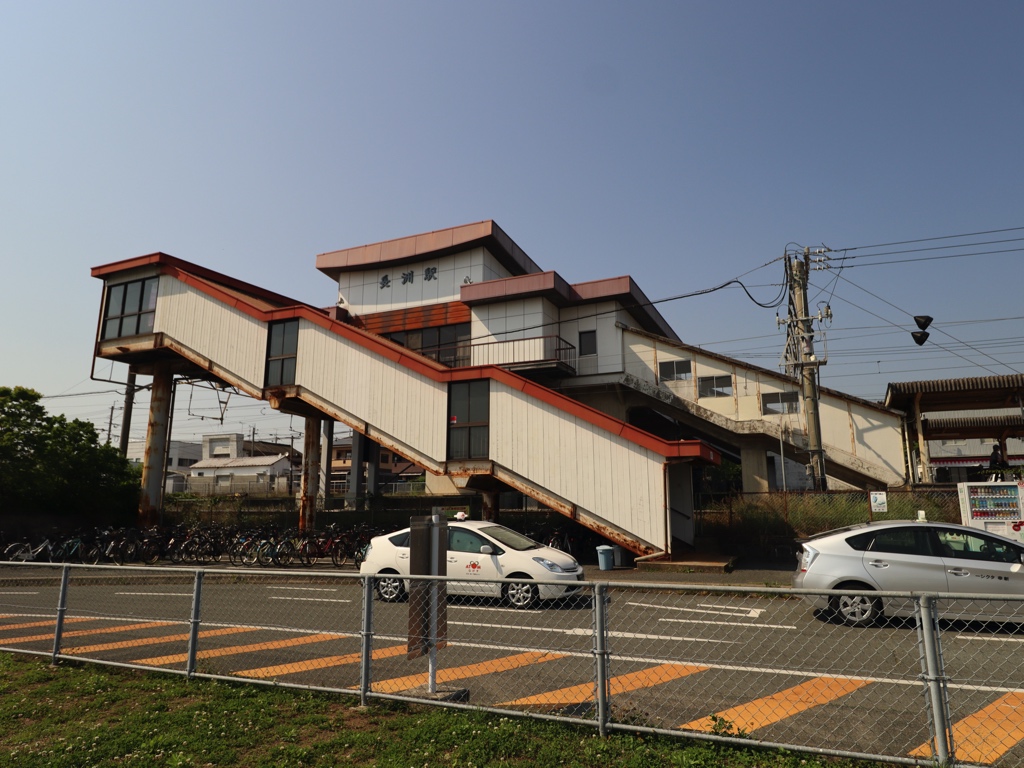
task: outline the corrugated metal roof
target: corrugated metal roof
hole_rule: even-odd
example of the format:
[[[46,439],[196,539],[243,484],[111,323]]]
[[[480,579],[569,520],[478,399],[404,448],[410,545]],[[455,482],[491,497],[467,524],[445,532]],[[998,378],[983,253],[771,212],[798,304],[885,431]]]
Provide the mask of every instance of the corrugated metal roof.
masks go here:
[[[1013,374],[1015,375],[951,379],[941,379],[907,382],[893,382],[888,385],[889,391],[902,394],[957,392],[967,392],[983,390],[1017,389],[1024,388],[1024,374]]]
[[[250,467],[268,467],[277,463],[282,459],[287,459],[285,454],[273,456],[264,456],[229,458],[217,459],[216,458],[203,460],[191,465],[190,469],[225,468]]]

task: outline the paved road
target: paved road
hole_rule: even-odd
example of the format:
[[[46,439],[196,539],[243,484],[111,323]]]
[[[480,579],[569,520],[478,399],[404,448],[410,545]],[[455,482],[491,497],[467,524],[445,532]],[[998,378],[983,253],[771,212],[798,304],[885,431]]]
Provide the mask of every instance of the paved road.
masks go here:
[[[720,594],[711,587],[676,592],[659,589],[654,581],[634,587],[614,579],[608,590],[608,670],[613,719],[659,727],[741,732],[766,741],[902,756],[921,749],[929,738],[916,631],[907,621],[858,631],[818,617],[803,601],[775,594]],[[362,597],[360,581],[293,571],[284,575],[207,573],[203,581],[198,672],[339,689],[358,688]],[[595,663],[592,600],[588,597],[522,612],[490,600],[452,598],[447,608],[448,647],[438,653],[438,683],[467,690],[473,704],[593,717]],[[72,572],[61,651],[73,657],[175,670],[185,670],[194,579],[188,571],[128,571]],[[1024,668],[1017,661],[1024,637],[994,628],[953,624],[943,631],[944,658],[951,681],[953,720],[961,723],[960,759],[1011,765],[1023,761]],[[53,571],[45,578],[24,578],[25,568],[0,570],[0,646],[45,653],[51,651],[59,584]],[[375,692],[414,695],[426,682],[426,660],[407,658],[408,605],[374,602],[373,680]],[[1002,730],[980,738],[977,733],[996,721]]]

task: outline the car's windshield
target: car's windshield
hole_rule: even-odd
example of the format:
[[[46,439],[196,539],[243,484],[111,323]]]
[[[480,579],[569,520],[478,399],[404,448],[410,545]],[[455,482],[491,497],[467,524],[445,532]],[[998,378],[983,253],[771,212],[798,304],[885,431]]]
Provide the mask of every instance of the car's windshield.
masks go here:
[[[540,548],[542,545],[523,535],[515,531],[500,525],[494,525],[478,529],[482,532],[510,549],[521,551],[532,549]]]

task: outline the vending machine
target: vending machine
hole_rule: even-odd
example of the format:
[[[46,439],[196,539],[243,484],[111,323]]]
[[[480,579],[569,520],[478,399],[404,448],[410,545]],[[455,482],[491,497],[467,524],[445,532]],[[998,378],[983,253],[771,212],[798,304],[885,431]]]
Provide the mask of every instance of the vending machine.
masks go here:
[[[958,490],[962,521],[964,525],[1000,535],[1018,541],[1024,542],[1024,507],[1021,502],[1024,497],[1024,483],[1012,482],[983,482],[981,483],[958,483]]]

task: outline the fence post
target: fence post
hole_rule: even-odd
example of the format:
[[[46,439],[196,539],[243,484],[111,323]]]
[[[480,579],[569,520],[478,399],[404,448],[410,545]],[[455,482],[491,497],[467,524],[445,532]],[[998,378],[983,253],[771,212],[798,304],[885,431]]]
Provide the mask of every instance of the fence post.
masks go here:
[[[360,681],[360,706],[367,706],[371,683],[372,640],[373,636],[373,603],[374,577],[367,574],[363,579],[363,607],[361,641]]]
[[[921,595],[918,601],[918,627],[923,651],[922,655],[923,679],[925,683],[930,713],[936,762],[942,766],[950,764],[952,740],[947,717],[947,682],[942,665],[939,644],[938,624],[935,609],[936,597],[929,595]]]
[[[66,608],[70,569],[69,565],[65,564],[62,569],[61,583],[58,601],[52,656],[52,664],[56,665],[61,648],[62,636]]]
[[[195,574],[192,609],[191,614],[187,665],[186,672],[188,677],[192,678],[195,672],[200,621],[202,586],[205,571],[197,570]]]
[[[608,656],[609,652],[607,642],[608,633],[607,620],[607,583],[597,583],[594,589],[594,639],[596,698],[596,714],[598,722],[599,734],[603,737],[607,736],[607,725],[609,716],[608,675]]]

